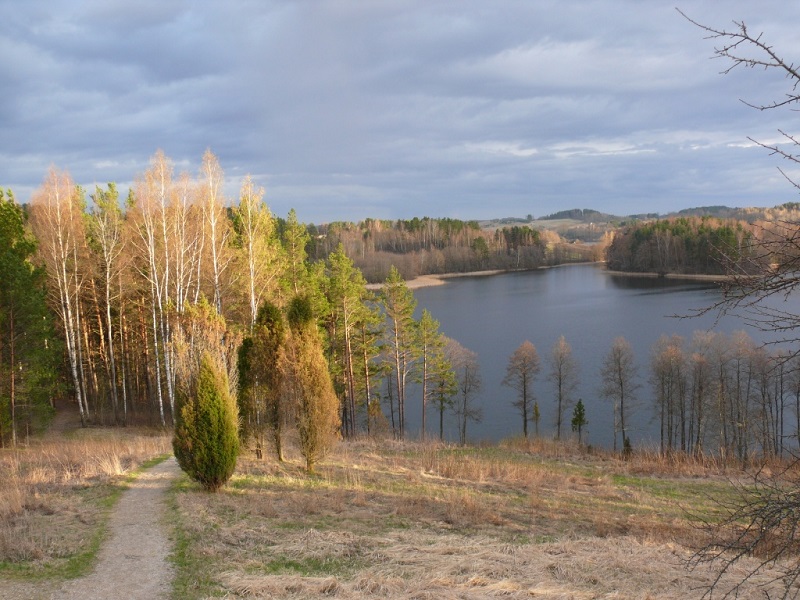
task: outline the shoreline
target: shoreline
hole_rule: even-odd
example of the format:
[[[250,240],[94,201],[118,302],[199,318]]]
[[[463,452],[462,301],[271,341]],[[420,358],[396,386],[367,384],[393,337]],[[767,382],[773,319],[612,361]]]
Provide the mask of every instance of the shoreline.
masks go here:
[[[560,265],[546,266],[530,269],[500,269],[465,272],[456,272],[420,275],[405,282],[407,287],[412,290],[427,287],[445,285],[449,279],[468,277],[481,277],[520,272],[531,272],[546,269],[588,264],[602,266],[602,271],[611,276],[634,277],[640,278],[702,281],[722,283],[729,280],[729,276],[723,275],[701,274],[689,274],[669,273],[663,274],[652,272],[631,272],[613,271],[606,268],[604,261],[589,263],[584,262],[576,263],[565,263]],[[378,290],[383,287],[383,283],[369,283],[366,287],[371,290]]]
[[[604,269],[607,274],[614,276],[632,277],[658,279],[658,278],[674,280],[688,280],[714,282],[722,282],[729,281],[730,277],[726,275],[700,274],[691,274],[669,273],[664,274],[651,272],[627,272],[615,271]]]
[[[499,269],[497,270],[488,270],[469,272],[455,272],[439,274],[430,274],[420,275],[412,279],[406,281],[407,289],[416,289],[426,287],[432,287],[446,284],[448,279],[464,277],[479,277],[495,275],[513,272],[513,271]],[[365,288],[372,290],[378,290],[383,287],[384,283],[368,283]]]

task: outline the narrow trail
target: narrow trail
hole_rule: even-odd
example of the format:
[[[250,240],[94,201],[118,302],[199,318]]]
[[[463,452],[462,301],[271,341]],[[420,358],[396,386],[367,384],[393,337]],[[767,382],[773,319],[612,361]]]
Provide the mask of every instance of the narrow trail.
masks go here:
[[[180,470],[173,456],[165,461],[140,474],[123,494],[113,511],[109,524],[109,534],[98,555],[98,563],[93,572],[84,577],[67,582],[51,596],[53,600],[95,600],[124,597],[129,600],[165,598],[169,596],[173,574],[172,567],[167,559],[171,549],[163,519],[166,507],[166,492]]]

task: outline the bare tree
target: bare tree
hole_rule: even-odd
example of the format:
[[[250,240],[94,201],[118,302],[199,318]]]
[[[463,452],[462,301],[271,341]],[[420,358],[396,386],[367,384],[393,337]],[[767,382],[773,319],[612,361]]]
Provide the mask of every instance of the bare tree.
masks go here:
[[[633,405],[635,392],[639,386],[636,380],[638,374],[638,370],[635,364],[633,351],[628,341],[623,337],[618,337],[614,341],[610,350],[604,359],[601,373],[602,381],[601,394],[613,403],[614,415],[614,452],[618,449],[617,434],[621,431],[623,448],[629,448],[626,422]]]
[[[505,377],[502,383],[517,391],[518,396],[513,405],[518,408],[522,417],[524,438],[528,437],[528,422],[534,419],[534,411],[535,397],[533,391],[533,382],[540,369],[540,362],[536,348],[531,342],[526,340],[515,350],[509,359]]]
[[[783,569],[784,597],[797,597],[800,572],[798,533],[800,529],[800,505],[797,492],[800,484],[796,463],[785,470],[770,476],[764,471],[742,487],[739,498],[725,505],[727,517],[709,527],[713,537],[695,556],[696,561],[711,561],[722,565],[720,577],[743,557],[754,555],[760,558],[759,566],[749,571],[727,595],[737,595],[740,584],[779,560]],[[795,221],[779,220],[762,226],[750,244],[750,257],[746,263],[731,269],[731,278],[723,287],[723,299],[710,310],[737,313],[759,329],[778,333],[776,342],[795,349],[782,358],[787,362],[800,354],[800,316],[788,309],[780,302],[798,289],[800,282],[800,229]],[[744,103],[761,111],[785,108],[795,111],[800,101],[800,74],[794,61],[785,59],[766,39],[762,33],[753,33],[743,21],[733,21],[733,30],[719,29],[700,24],[681,13],[717,44],[713,54],[728,65],[721,73],[726,74],[740,67],[779,73],[789,81],[788,89],[782,98],[765,104]],[[753,142],[794,166],[800,164],[799,141],[795,135],[779,130],[784,144]],[[800,184],[779,168],[791,185],[800,190]],[[719,577],[706,595],[711,594],[721,581]]]
[[[459,440],[462,445],[466,444],[467,436],[467,425],[469,421],[481,422],[482,418],[482,409],[474,405],[474,395],[480,388],[482,384],[477,357],[477,353],[466,348],[454,340],[448,338],[445,352],[456,375],[458,394],[458,400],[454,403],[453,411],[457,416],[459,427]]]
[[[781,333],[772,343],[796,347],[791,356],[800,354],[800,315],[787,311],[780,301],[796,290],[800,282],[800,229],[795,221],[779,219],[757,227],[746,254],[748,258],[737,265],[733,260],[728,263],[730,279],[723,285],[723,300],[708,309],[737,314],[750,324],[762,330]],[[794,111],[800,100],[800,71],[795,63],[782,57],[765,39],[763,33],[753,33],[743,21],[733,21],[734,30],[719,29],[700,24],[679,11],[690,22],[704,31],[707,39],[715,40],[714,57],[722,59],[728,64],[721,74],[727,74],[738,68],[749,68],[767,71],[776,71],[789,81],[788,90],[781,99],[766,104],[756,104],[743,100],[745,104],[760,111],[787,108]],[[797,136],[778,129],[784,143],[764,143],[748,137],[752,142],[796,167],[800,162],[800,140]],[[800,190],[800,182],[793,180],[786,170],[778,167],[781,173],[793,187]]]
[[[800,473],[794,464],[776,472],[763,467],[752,477],[734,483],[734,494],[724,500],[718,499],[717,503],[722,510],[722,518],[716,512],[713,518],[698,515],[709,541],[690,558],[689,565],[711,564],[718,567],[715,579],[703,597],[711,597],[716,591],[724,598],[739,596],[741,586],[768,569],[779,574],[760,583],[765,590],[765,598],[773,598],[766,591],[767,586],[777,583],[783,585],[782,598],[797,598],[800,594],[800,562],[796,559],[800,548],[800,524],[797,519],[800,512],[800,495],[796,492],[800,486]],[[758,561],[742,575],[735,575],[732,583],[723,588],[723,577],[731,572],[742,558],[755,557]]]
[[[679,445],[682,450],[686,450],[686,359],[683,347],[683,338],[676,335],[669,337],[662,335],[653,347],[651,359],[651,382],[654,389],[655,407],[660,423],[660,448],[663,455],[672,452]]]
[[[556,439],[561,439],[561,431],[566,419],[567,412],[572,403],[572,394],[577,386],[578,382],[577,376],[578,372],[577,364],[573,356],[571,347],[562,334],[551,350],[549,379],[555,385],[556,399]]]

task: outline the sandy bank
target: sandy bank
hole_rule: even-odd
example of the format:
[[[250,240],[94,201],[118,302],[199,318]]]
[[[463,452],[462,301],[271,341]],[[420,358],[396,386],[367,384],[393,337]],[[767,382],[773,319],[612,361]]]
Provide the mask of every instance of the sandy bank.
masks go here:
[[[415,289],[443,285],[449,279],[464,277],[477,277],[494,275],[512,272],[505,270],[485,270],[481,271],[422,275],[407,281],[406,284],[409,289]],[[383,283],[370,283],[365,287],[372,290],[377,290],[383,288]]]
[[[551,268],[558,268],[578,265],[595,264],[609,275],[614,276],[649,278],[654,279],[658,278],[715,282],[723,282],[729,279],[727,275],[693,274],[685,274],[671,273],[663,274],[648,272],[628,272],[612,271],[605,268],[604,263],[583,263],[568,263],[552,266],[543,266],[536,269],[508,270],[486,270],[480,271],[421,275],[406,282],[408,289],[415,289],[443,285],[450,279],[465,277],[478,277],[525,271],[533,271]],[[382,289],[383,283],[370,283],[365,287],[372,290]]]

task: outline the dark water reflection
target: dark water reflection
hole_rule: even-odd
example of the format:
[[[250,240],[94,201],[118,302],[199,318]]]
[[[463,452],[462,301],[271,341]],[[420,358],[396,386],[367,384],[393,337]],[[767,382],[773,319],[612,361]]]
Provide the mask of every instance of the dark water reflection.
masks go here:
[[[534,388],[541,410],[540,431],[542,435],[553,435],[554,395],[548,376],[547,358],[560,335],[564,335],[578,363],[580,381],[574,397],[583,399],[587,411],[589,443],[610,447],[613,438],[611,405],[601,398],[598,389],[601,364],[615,337],[623,336],[630,342],[637,357],[640,389],[629,435],[635,445],[657,442],[658,426],[653,418],[652,397],[649,381],[650,349],[662,334],[684,336],[688,345],[694,331],[711,329],[727,333],[743,329],[756,340],[761,340],[759,332],[747,329],[742,321],[729,316],[718,320],[716,313],[690,317],[720,298],[717,285],[707,282],[612,276],[596,265],[575,265],[539,271],[453,279],[445,285],[415,290],[419,312],[426,307],[440,323],[443,332],[478,354],[484,384],[477,400],[484,413],[483,423],[469,425],[468,436],[472,441],[485,440],[494,441],[522,433],[520,416],[511,404],[515,397],[514,391],[501,385],[509,355],[526,339],[535,344],[542,362],[542,369]],[[407,405],[407,432],[418,432],[420,421],[419,391],[415,390]],[[448,439],[457,439],[453,416],[449,416]],[[429,430],[435,431],[434,416],[429,415]]]

